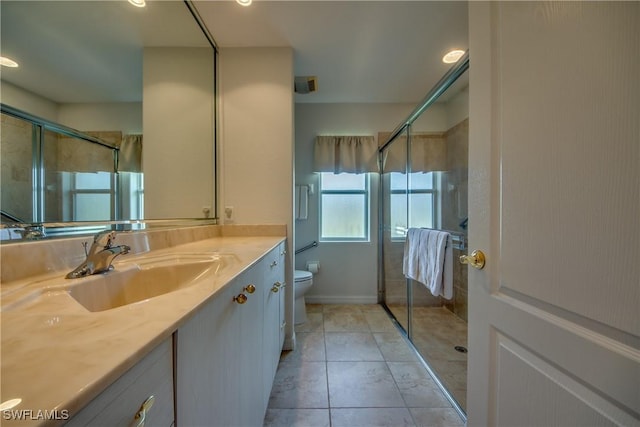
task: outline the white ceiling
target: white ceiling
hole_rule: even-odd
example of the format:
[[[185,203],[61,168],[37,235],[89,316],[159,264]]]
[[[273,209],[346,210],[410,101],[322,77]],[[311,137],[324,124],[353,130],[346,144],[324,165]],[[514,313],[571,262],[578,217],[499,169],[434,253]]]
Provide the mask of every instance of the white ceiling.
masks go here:
[[[256,0],[248,7],[239,6],[235,1],[218,1],[194,0],[194,5],[220,48],[257,46],[270,47],[291,46],[294,51],[294,71],[296,76],[313,75],[318,77],[318,92],[296,96],[296,102],[350,102],[354,103],[379,102],[399,102],[418,103],[450,67],[441,61],[442,56],[452,48],[467,50],[468,46],[467,2],[455,1],[282,1]]]
[[[285,1],[255,0],[250,7],[242,7],[232,0],[192,0],[220,49],[231,47],[292,47],[294,52],[294,74],[317,76],[319,90],[315,93],[296,96],[296,102],[400,102],[417,103],[450,67],[441,61],[442,56],[451,48],[468,49],[467,3],[451,1]],[[61,103],[86,102],[134,102],[141,100],[142,46],[202,46],[204,40],[183,2],[176,0],[149,0],[145,9],[131,7],[126,1],[17,1],[1,0],[1,54],[14,57],[22,64],[19,69],[2,69],[2,79]]]

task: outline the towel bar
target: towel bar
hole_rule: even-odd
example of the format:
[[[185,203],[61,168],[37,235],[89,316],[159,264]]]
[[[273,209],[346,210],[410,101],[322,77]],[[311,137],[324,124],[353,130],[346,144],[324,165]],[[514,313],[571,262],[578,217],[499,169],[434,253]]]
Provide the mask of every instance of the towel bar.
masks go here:
[[[425,227],[420,227],[423,229],[433,230],[446,232],[450,234],[452,238],[453,248],[460,250],[467,250],[467,237],[464,233],[448,230],[440,229],[436,229]]]
[[[313,241],[312,243],[302,248],[295,251],[295,254],[298,254],[302,252],[312,248],[318,246],[318,245],[317,241]]]

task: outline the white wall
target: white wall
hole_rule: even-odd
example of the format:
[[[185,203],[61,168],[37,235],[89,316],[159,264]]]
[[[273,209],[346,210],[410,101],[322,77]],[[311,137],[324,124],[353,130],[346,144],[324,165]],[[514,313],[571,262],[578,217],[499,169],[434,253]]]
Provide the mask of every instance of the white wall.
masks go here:
[[[143,119],[144,135],[142,160],[145,190],[145,218],[191,218],[204,217],[203,207],[213,208],[214,187],[213,150],[214,132],[213,128],[214,106],[213,65],[213,51],[209,48],[145,48],[143,56]]]
[[[7,82],[1,81],[0,90],[2,103],[29,113],[38,117],[45,119],[82,131],[121,131],[125,134],[142,133],[142,103],[107,103],[59,104]]]
[[[374,135],[377,139],[378,132],[391,132],[416,106],[412,104],[317,104],[297,103],[296,108],[296,185],[314,184],[317,193],[310,197],[308,219],[296,221],[295,247],[300,248],[319,238],[318,174],[313,172],[313,144],[316,136],[334,134]],[[319,242],[319,246],[297,255],[295,261],[296,269],[305,269],[306,261],[320,261],[320,271],[314,277],[314,284],[308,294],[307,301],[322,303],[377,303],[378,209],[378,176],[373,174],[371,184],[371,241],[367,243]],[[446,131],[447,117],[445,106],[435,105],[414,124],[415,131]]]
[[[83,131],[121,131],[125,134],[137,134],[142,133],[142,103],[110,103],[106,104],[60,104],[58,112],[58,118],[59,122],[75,129]]]
[[[446,103],[447,119],[447,130],[469,117],[469,87],[468,85],[462,89]]]
[[[292,252],[293,214],[293,53],[291,48],[226,48],[219,51],[220,128],[220,212],[222,216],[225,206],[233,206],[234,224],[286,224],[289,238],[285,274],[287,283],[293,283]],[[286,295],[287,307],[287,326],[285,348],[293,346],[293,286],[288,286]]]
[[[0,99],[2,103],[29,113],[36,116],[52,121],[58,122],[58,104],[31,92],[26,91],[23,89],[5,81],[0,81]]]

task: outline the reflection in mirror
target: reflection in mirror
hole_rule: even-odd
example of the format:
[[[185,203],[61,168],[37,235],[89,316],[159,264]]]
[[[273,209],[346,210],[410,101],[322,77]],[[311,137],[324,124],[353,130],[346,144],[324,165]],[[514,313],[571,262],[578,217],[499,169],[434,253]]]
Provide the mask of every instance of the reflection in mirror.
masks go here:
[[[2,105],[2,127],[0,131],[0,150],[2,157],[2,179],[1,183],[2,223],[94,221],[111,221],[125,218],[142,219],[142,179],[140,171],[140,155],[137,140],[132,141],[138,149],[131,155],[132,149],[122,150],[124,143],[131,145],[131,141],[124,140],[119,132],[100,132],[88,135],[55,125],[6,106]],[[126,159],[127,155],[134,159]]]
[[[20,67],[1,69],[2,127],[1,131],[2,177],[2,223],[57,223],[44,227],[48,230],[58,229],[58,225],[83,221],[136,222],[144,218],[194,218],[203,216],[202,207],[207,205],[215,217],[215,121],[214,100],[216,51],[211,38],[190,2],[173,0],[148,2],[146,8],[135,8],[125,1],[21,1],[3,0],[0,4],[1,53],[17,61]],[[170,91],[160,91],[164,79],[174,77],[164,72],[169,56],[183,72],[183,80],[175,83]],[[167,110],[185,104],[203,106],[190,109],[191,121],[167,115]],[[185,163],[175,150],[189,152],[193,159],[206,162],[189,174],[184,173]],[[5,107],[21,112],[41,124],[5,113]],[[178,187],[194,189],[188,192],[171,190],[172,182]],[[160,164],[164,158],[173,159],[173,164]],[[147,193],[143,188],[143,175],[148,184]],[[158,58],[164,60],[162,68],[158,68]],[[175,135],[180,135],[185,141],[176,141]]]

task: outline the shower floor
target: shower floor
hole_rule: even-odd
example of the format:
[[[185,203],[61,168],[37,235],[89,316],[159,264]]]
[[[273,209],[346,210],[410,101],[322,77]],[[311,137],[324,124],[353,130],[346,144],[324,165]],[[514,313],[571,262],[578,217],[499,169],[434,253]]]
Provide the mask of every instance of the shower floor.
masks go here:
[[[455,346],[461,346],[467,349],[467,323],[444,307],[413,307],[412,314],[413,318],[412,341],[416,348],[463,410],[466,410],[467,353],[456,351]],[[399,305],[387,305],[390,310],[406,331],[407,324],[407,307]]]

